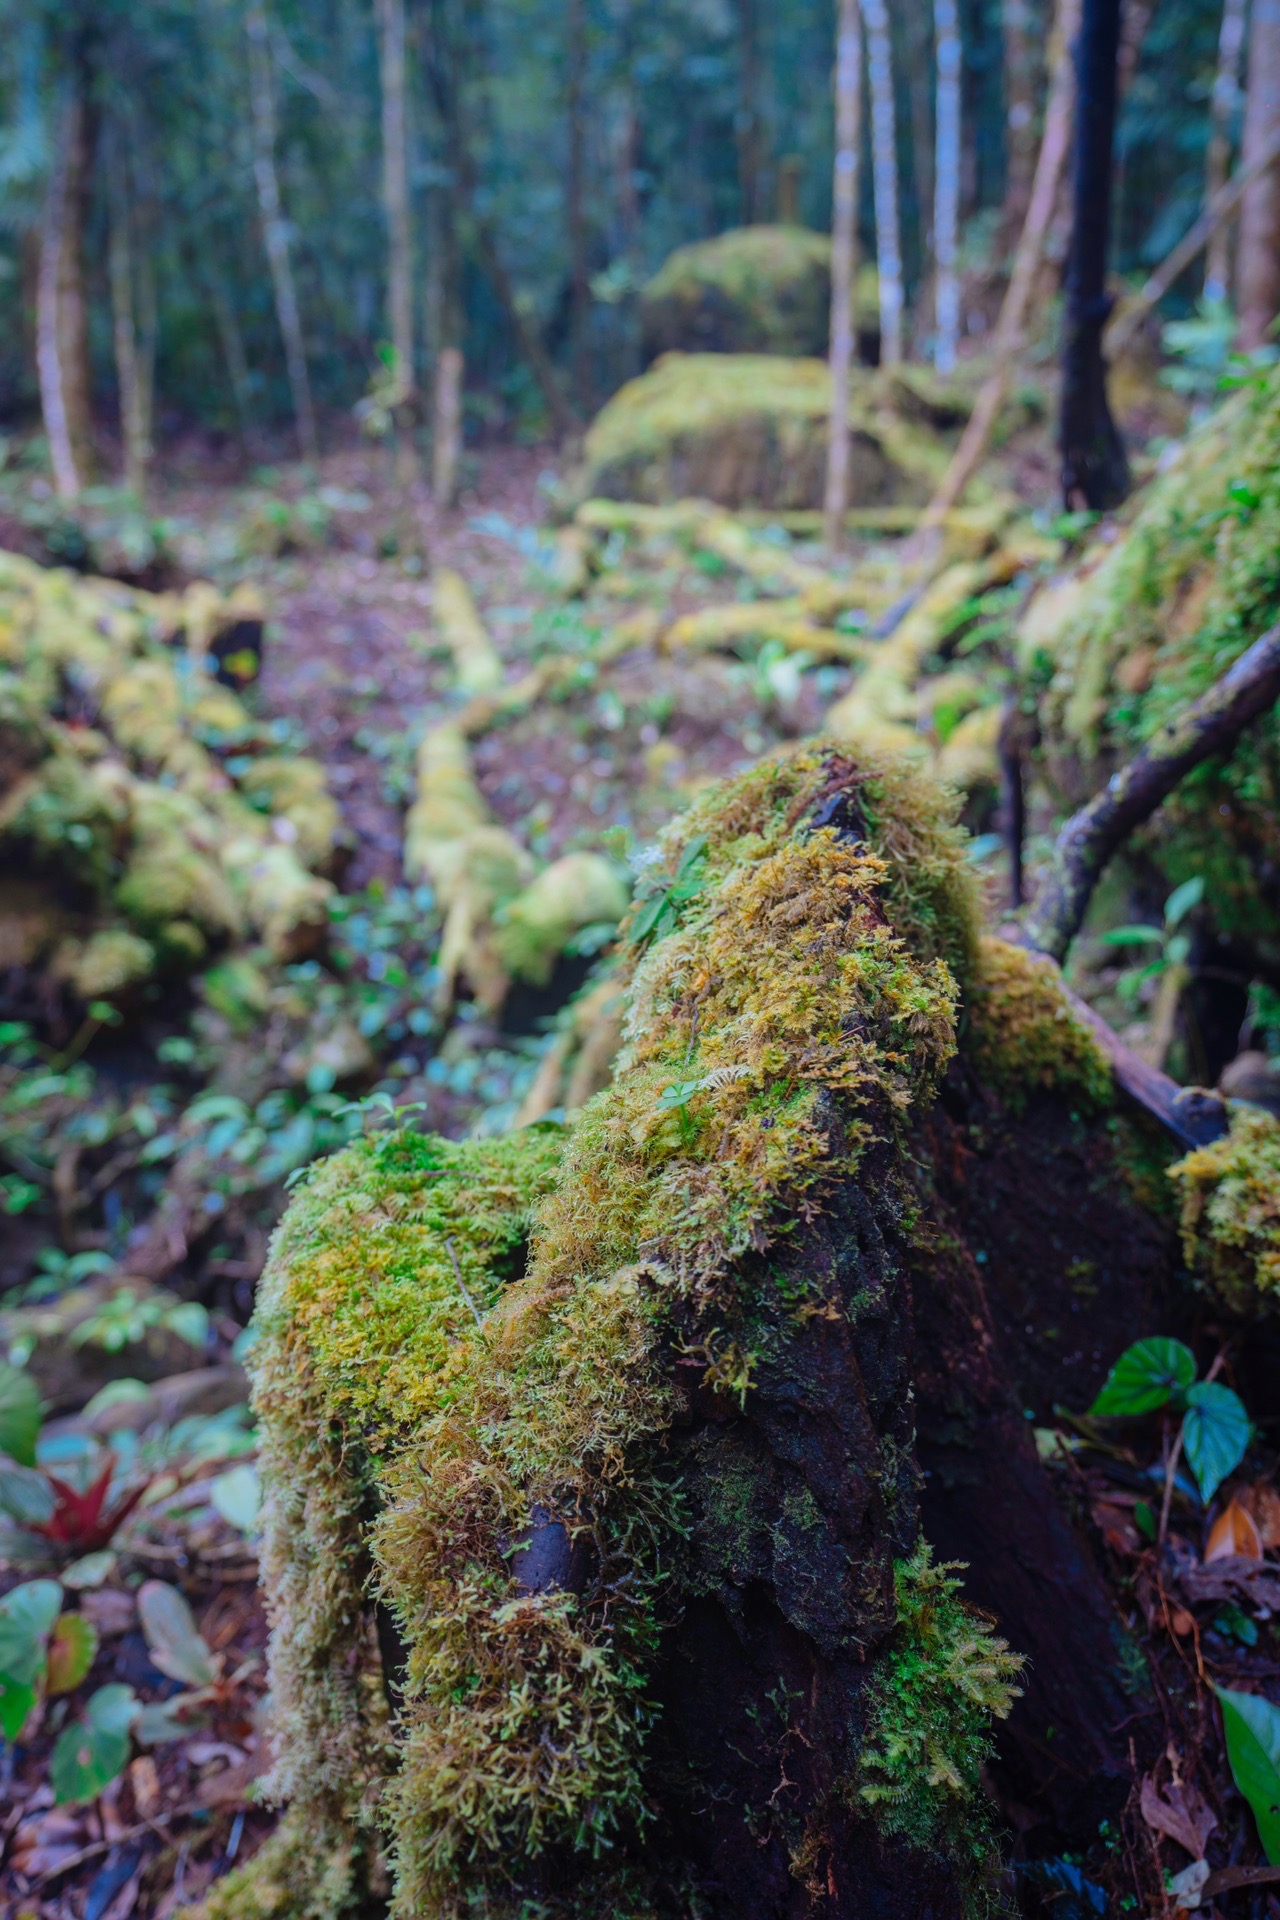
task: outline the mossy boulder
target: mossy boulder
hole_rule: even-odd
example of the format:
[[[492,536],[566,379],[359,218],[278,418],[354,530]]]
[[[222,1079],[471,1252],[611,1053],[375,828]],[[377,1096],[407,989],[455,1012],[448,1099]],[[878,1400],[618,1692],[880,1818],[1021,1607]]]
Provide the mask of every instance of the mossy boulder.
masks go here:
[[[1040,592],[1021,624],[1020,647],[1026,675],[1041,690],[1042,766],[1062,805],[1078,805],[1167,720],[1206,690],[1275,619],[1280,605],[1280,373],[1280,367],[1251,381],[1190,437],[1176,458],[1131,505],[1121,526],[1104,526],[1073,569]],[[1274,975],[1280,968],[1280,728],[1274,713],[1248,730],[1229,758],[1208,761],[1188,777],[1136,838],[1127,854],[1166,891],[1196,874],[1205,878],[1204,917],[1241,958]]]
[[[804,509],[822,505],[830,402],[829,369],[822,359],[749,354],[672,353],[620,390],[594,419],[585,439],[581,495],[658,503],[688,497],[702,497],[726,506]],[[969,404],[963,395],[915,368],[855,372],[849,404],[852,435],[850,506],[925,503],[940,479]]]
[[[675,250],[640,292],[641,325],[646,360],[673,351],[819,356],[826,352],[829,320],[831,247],[829,237],[795,225],[760,225],[731,231]],[[875,297],[872,288],[868,318],[874,320]]]

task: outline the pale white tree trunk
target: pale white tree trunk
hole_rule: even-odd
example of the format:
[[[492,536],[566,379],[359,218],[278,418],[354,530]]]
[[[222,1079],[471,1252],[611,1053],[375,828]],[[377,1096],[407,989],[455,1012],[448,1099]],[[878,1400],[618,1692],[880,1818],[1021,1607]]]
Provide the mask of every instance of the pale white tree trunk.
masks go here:
[[[290,251],[288,224],[282,210],[275,160],[276,129],[273,66],[266,12],[259,0],[250,0],[244,13],[249,50],[250,98],[253,138],[255,183],[296,423],[303,457],[313,462],[318,459],[318,442]]]
[[[83,254],[85,207],[92,140],[85,82],[78,72],[58,112],[54,157],[42,213],[37,284],[36,355],[43,418],[58,497],[75,502],[87,477],[91,450],[87,320]]]
[[[833,183],[830,344],[831,405],[823,532],[829,553],[839,548],[847,503],[850,443],[849,418],[849,386],[854,347],[854,286],[856,267],[859,156],[861,133],[862,52],[859,0],[838,0],[837,53],[835,71],[835,153]]]
[[[1206,206],[1227,183],[1231,153],[1231,121],[1239,100],[1239,79],[1245,35],[1246,0],[1224,0],[1220,31],[1217,69],[1211,101],[1211,133],[1206,156]],[[1227,297],[1230,279],[1230,229],[1224,222],[1211,235],[1206,256],[1204,294],[1209,300],[1222,301]]]
[[[955,367],[960,318],[960,296],[957,266],[958,220],[961,159],[961,45],[956,0],[934,0],[936,63],[936,109],[934,234],[936,321],[935,364],[939,374],[949,374]]]
[[[890,366],[902,359],[904,292],[898,199],[896,122],[889,18],[885,0],[864,0],[863,11],[866,25],[872,126],[872,149],[881,326],[881,359]]]
[[[457,347],[447,346],[437,356],[435,379],[433,465],[433,497],[438,508],[449,509],[456,503],[462,438],[462,402],[464,363],[463,354]]]

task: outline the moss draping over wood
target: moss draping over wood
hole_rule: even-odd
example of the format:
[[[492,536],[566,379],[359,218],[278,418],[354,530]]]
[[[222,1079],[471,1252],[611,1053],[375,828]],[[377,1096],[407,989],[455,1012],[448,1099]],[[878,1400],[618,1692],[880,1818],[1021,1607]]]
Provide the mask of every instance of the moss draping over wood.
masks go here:
[[[625,1038],[614,1085],[588,1102],[571,1136],[546,1128],[460,1144],[394,1131],[346,1150],[304,1182],[276,1236],[260,1299],[252,1374],[264,1433],[276,1760],[272,1789],[293,1802],[282,1837],[205,1902],[207,1917],[273,1911],[334,1916],[372,1890],[387,1855],[395,1915],[514,1915],[531,1898],[547,1913],[644,1912],[643,1833],[655,1811],[645,1766],[654,1708],[649,1680],[660,1637],[720,1550],[733,1559],[747,1543],[697,1544],[705,1487],[689,1507],[668,1449],[678,1360],[729,1407],[747,1405],[755,1376],[832,1309],[821,1273],[782,1284],[777,1258],[870,1152],[892,1154],[900,1121],[928,1104],[953,1047],[960,981],[975,968],[974,885],[943,793],[893,765],[860,768],[828,746],[775,759],[704,797],[669,830],[631,921]],[[989,1713],[1007,1709],[1016,1664],[919,1550],[901,1573],[890,1660],[866,1707],[869,1742],[846,1780],[847,1804],[961,1853]],[[375,1604],[399,1641],[403,1704],[389,1717],[379,1686]],[[901,1712],[924,1681],[947,1725],[917,1739]],[[576,1893],[552,1895],[545,1863],[569,1860]],[[529,1571],[540,1550],[562,1563],[554,1581]]]
[[[1241,1104],[1233,1106],[1228,1134],[1207,1146],[1193,1151],[1168,1170],[1179,1196],[1184,1250],[1188,1264],[1232,1312],[1251,1314],[1274,1309],[1280,1289],[1280,1121],[1264,1110]]]

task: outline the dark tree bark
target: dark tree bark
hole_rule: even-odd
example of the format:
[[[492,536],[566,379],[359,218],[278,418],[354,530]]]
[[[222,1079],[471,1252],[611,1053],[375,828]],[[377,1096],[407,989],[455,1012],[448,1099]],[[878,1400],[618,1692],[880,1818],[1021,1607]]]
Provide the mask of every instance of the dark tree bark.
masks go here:
[[[1063,357],[1060,432],[1063,495],[1068,508],[1104,509],[1117,503],[1129,488],[1128,463],[1108,405],[1102,336],[1111,307],[1106,278],[1109,245],[1121,0],[1083,0],[1076,59],[1077,79],[1072,231],[1066,273],[1066,325]]]
[[[1258,171],[1242,200],[1237,257],[1237,305],[1239,313],[1239,344],[1246,351],[1266,345],[1280,305],[1280,179],[1274,169]],[[1280,133],[1280,0],[1253,0],[1249,33],[1247,87],[1241,161],[1247,167]]]

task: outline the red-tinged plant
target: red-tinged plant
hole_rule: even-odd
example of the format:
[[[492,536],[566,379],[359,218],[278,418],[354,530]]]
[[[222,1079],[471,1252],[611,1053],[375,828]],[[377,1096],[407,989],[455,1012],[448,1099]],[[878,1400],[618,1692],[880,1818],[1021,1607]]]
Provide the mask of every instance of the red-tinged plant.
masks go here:
[[[30,1532],[77,1556],[87,1555],[107,1546],[118,1529],[137,1507],[151,1482],[149,1476],[113,1501],[108,1498],[117,1464],[115,1455],[108,1454],[105,1465],[85,1489],[79,1490],[45,1469],[43,1476],[54,1499],[53,1511],[47,1521],[27,1525]]]

